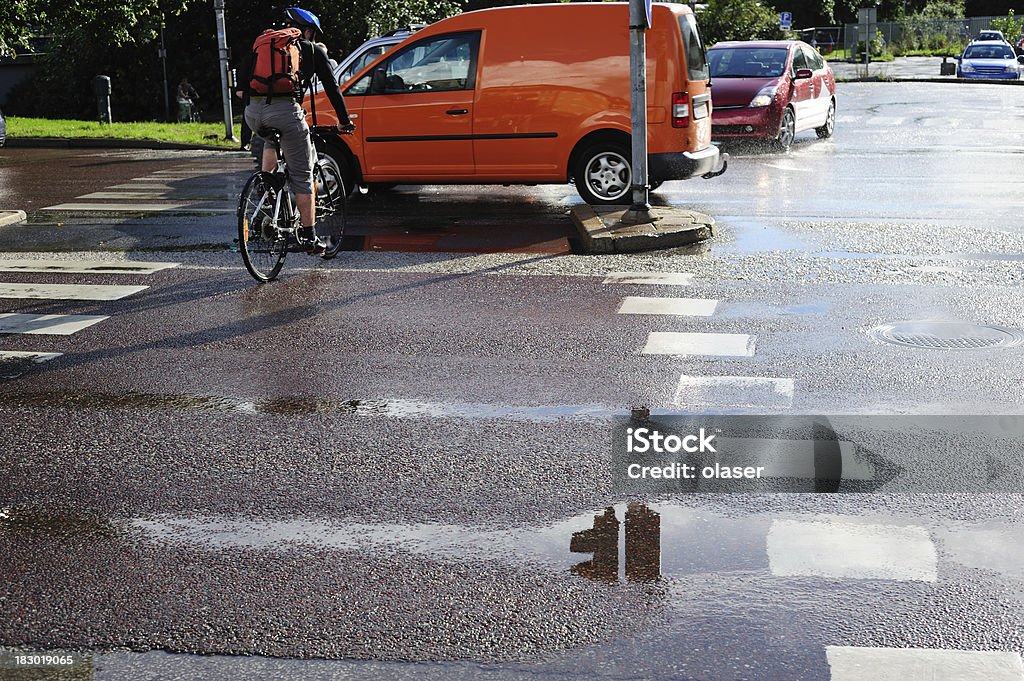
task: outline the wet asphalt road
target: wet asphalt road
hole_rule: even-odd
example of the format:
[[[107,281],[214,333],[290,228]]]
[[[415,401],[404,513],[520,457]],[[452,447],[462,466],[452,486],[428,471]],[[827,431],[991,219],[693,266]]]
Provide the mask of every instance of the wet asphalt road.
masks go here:
[[[129,258],[182,263],[151,275],[0,273],[2,283],[135,284],[150,288],[119,301],[2,300],[3,313],[110,315],[109,319],[70,336],[3,335],[0,350],[64,353],[42,365],[18,365],[0,385],[1,542],[0,644],[38,649],[96,650],[97,678],[483,678],[888,679],[884,667],[841,678],[842,651],[907,648],[1018,653],[1024,650],[1021,494],[962,494],[985,457],[952,448],[938,459],[953,494],[622,496],[611,487],[608,418],[639,404],[670,412],[869,414],[1020,414],[1024,379],[1020,346],[966,351],[921,350],[883,343],[871,331],[898,320],[955,320],[1019,330],[1022,233],[1017,179],[1024,169],[1020,88],[973,85],[970,100],[951,97],[956,85],[850,84],[843,86],[836,139],[823,143],[806,134],[786,157],[740,145],[722,179],[666,184],[655,200],[709,212],[719,220],[719,236],[699,252],[606,257],[556,256],[544,245],[565,237],[565,209],[577,199],[565,188],[398,190],[388,202],[356,204],[372,220],[425,230],[479,221],[530,223],[533,252],[514,254],[346,253],[330,264],[291,255],[281,282],[256,287],[229,250],[231,227],[225,213],[160,214],[147,217],[51,212],[23,175],[4,185],[33,213],[30,225],[2,230],[16,257],[119,257],[112,250],[143,246]],[[629,574],[625,547],[616,568],[568,548],[611,505],[619,522],[636,500],[660,514],[660,530],[629,549],[656,560]],[[53,190],[54,204],[168,168],[237,164],[230,178],[173,180],[178,195],[213,196],[244,173],[245,159],[158,153],[130,169],[113,162],[101,177]],[[752,356],[729,358],[643,355],[649,332],[743,333],[756,339]],[[618,314],[627,296],[685,297],[719,301],[710,318]],[[792,380],[792,396],[764,390],[681,390],[682,378],[733,377]],[[692,273],[689,286],[604,283],[607,274],[625,271]],[[979,679],[1019,679],[1013,661],[997,656]],[[5,178],[23,160],[27,150],[2,151]],[[802,546],[796,537],[834,536],[835,545]],[[192,657],[147,651],[271,657]],[[792,573],[791,556],[810,564]]]

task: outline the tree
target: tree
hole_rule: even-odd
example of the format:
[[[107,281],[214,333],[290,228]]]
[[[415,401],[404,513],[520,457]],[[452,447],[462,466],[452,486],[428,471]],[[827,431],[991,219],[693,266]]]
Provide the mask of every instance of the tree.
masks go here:
[[[773,7],[763,5],[755,0],[710,0],[706,8],[697,15],[702,36],[708,45],[725,40],[775,39],[783,37],[779,24],[779,14]]]
[[[7,113],[48,117],[95,118],[95,103],[91,80],[100,73],[112,77],[113,113],[116,120],[144,120],[164,117],[163,69],[158,57],[160,21],[166,23],[167,74],[172,91],[182,76],[187,76],[199,93],[204,110],[214,117],[219,110],[220,80],[214,11],[209,0],[77,0],[13,0],[14,12],[37,18],[36,32],[51,36],[51,51],[39,60],[34,78],[18,86],[8,96]],[[352,0],[344,3],[331,0],[311,0],[301,5],[318,15],[325,30],[324,41],[339,60],[367,38],[412,22],[432,22],[460,11],[459,0]],[[232,67],[240,66],[258,33],[283,17],[278,0],[225,0],[225,15]],[[29,37],[23,19],[10,16],[10,0],[0,0],[0,45],[22,45]]]

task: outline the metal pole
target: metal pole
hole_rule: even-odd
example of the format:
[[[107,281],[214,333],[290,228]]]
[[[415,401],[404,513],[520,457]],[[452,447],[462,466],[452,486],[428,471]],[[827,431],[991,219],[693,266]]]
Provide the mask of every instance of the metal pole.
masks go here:
[[[160,48],[159,55],[162,61],[163,82],[163,86],[165,105],[165,121],[171,122],[169,98],[169,90],[167,78],[166,59],[167,55],[164,38],[164,24],[162,19],[160,33]]]
[[[214,6],[216,19],[219,57],[219,66],[225,126],[225,140],[238,141],[233,134],[233,120],[231,96],[228,83],[228,51],[224,15],[224,0],[214,0]]]
[[[632,137],[632,211],[647,212],[651,209],[648,198],[649,187],[648,183],[647,144],[646,49],[645,32],[648,27],[648,12],[645,0],[630,0],[629,7],[630,51],[630,94]]]

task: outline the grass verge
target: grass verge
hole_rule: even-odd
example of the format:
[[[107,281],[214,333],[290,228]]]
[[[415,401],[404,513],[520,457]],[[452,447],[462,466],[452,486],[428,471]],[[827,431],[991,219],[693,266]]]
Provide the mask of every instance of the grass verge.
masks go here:
[[[227,141],[223,139],[225,131],[223,123],[171,123],[149,122],[118,122],[107,124],[91,121],[69,120],[57,120],[34,118],[7,117],[7,137],[12,138],[94,138],[128,140],[148,140],[189,144],[220,146],[227,148],[237,148],[238,142]],[[236,138],[240,131],[238,126],[233,126]]]

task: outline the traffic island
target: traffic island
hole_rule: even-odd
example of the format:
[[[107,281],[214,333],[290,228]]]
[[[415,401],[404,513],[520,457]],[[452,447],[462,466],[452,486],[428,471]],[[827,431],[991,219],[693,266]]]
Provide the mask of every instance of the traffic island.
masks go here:
[[[695,211],[677,208],[653,207],[645,214],[639,215],[628,206],[593,206],[582,204],[573,207],[569,214],[579,234],[581,251],[585,253],[602,254],[635,252],[670,248],[689,245],[712,238],[715,221],[712,217]]]
[[[26,212],[19,210],[0,210],[0,226],[2,226],[24,222],[27,218]]]

